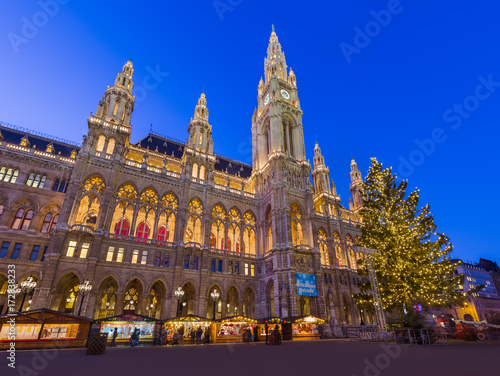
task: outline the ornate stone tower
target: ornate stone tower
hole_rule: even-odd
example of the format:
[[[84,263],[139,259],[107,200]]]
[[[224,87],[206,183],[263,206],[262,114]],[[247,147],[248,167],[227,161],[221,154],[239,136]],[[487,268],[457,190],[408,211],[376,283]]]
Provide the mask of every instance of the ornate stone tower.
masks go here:
[[[261,281],[261,296],[265,299],[263,316],[289,316],[309,314],[321,314],[325,311],[320,299],[298,296],[296,273],[315,275],[320,290],[321,286],[320,256],[314,246],[315,242],[312,229],[311,215],[314,211],[313,190],[310,180],[311,167],[305,156],[302,116],[295,75],[292,70],[288,74],[285,55],[273,26],[264,63],[264,74],[265,80],[261,78],[258,87],[258,105],[254,112],[252,120],[253,155],[253,176],[257,196],[261,198],[262,205],[259,214],[262,219],[261,237],[265,254],[262,267],[267,277]]]
[[[213,148],[212,127],[208,121],[209,112],[207,106],[207,100],[203,91],[194,112],[194,118],[191,118],[188,128],[189,136],[182,160],[185,167],[184,171],[187,177],[191,177],[196,182],[203,182],[207,179],[212,180],[211,174],[216,158],[213,153]]]
[[[354,159],[351,159],[351,169],[350,176],[351,180],[350,189],[351,196],[350,201],[350,207],[352,204],[351,210],[356,210],[360,208],[363,204],[362,199],[362,183],[363,183],[361,174]]]

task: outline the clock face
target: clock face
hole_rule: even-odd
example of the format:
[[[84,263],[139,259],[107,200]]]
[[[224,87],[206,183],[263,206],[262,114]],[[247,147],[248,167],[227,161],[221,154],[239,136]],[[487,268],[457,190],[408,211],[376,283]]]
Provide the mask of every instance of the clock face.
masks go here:
[[[283,97],[284,98],[288,100],[290,97],[289,93],[285,90],[283,90],[285,89],[281,90],[281,94]]]
[[[268,93],[265,99],[264,104],[267,105],[269,101],[269,97],[270,99],[269,93]]]

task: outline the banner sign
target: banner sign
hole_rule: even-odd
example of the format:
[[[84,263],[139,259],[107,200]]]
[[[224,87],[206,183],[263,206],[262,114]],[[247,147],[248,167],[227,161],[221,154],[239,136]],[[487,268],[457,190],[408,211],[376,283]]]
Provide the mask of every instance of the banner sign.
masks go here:
[[[317,296],[317,292],[316,279],[315,275],[310,274],[296,273],[297,295],[302,296],[306,296],[315,297]]]

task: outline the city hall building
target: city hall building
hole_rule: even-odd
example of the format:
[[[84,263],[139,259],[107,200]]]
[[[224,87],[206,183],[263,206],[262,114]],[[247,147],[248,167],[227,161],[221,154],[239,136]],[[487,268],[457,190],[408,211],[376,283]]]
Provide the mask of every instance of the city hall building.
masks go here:
[[[207,100],[204,92],[194,106],[194,114],[187,126],[188,138],[184,144],[152,132],[136,142],[131,141],[132,126],[131,119],[134,108],[132,60],[125,64],[88,119],[88,131],[81,146],[4,124],[0,128],[0,313],[6,313],[8,265],[15,264],[18,283],[32,276],[38,283],[21,308],[22,293],[17,296],[17,309],[46,308],[76,314],[82,299],[77,286],[88,280],[93,288],[83,301],[81,314],[95,319],[132,312],[161,319],[175,317],[179,306],[181,315],[191,314],[212,318],[215,304],[216,318],[239,315],[255,318],[313,315],[343,326],[373,322],[371,315],[358,310],[351,296],[359,291],[355,285],[358,281],[355,244],[360,233],[357,227],[362,178],[356,164],[352,160],[349,210],[342,206],[318,144],[314,148],[313,166],[306,158],[301,110],[295,73],[287,66],[284,53],[273,27],[264,66],[264,76],[258,84],[258,103],[252,118],[253,161],[251,166],[221,156],[214,152]],[[179,305],[174,293],[179,287],[185,292]],[[215,289],[221,297],[215,302],[210,296]]]

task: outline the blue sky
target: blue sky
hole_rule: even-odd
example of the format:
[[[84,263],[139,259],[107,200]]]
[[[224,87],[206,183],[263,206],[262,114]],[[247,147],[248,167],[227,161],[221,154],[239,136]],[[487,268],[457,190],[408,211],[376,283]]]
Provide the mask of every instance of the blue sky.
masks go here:
[[[436,2],[422,0],[360,1],[314,1],[305,6],[303,1],[213,0],[189,0],[170,2],[46,0],[26,1],[5,0],[0,3],[0,57],[0,120],[79,142],[86,131],[89,112],[94,111],[108,84],[112,86],[116,74],[133,53],[137,102],[132,119],[132,142],[144,137],[153,123],[153,130],[179,140],[187,139],[187,127],[200,93],[205,87],[214,137],[215,151],[241,161],[251,162],[251,116],[257,101],[257,90],[273,20],[288,63],[295,73],[302,107],[307,157],[312,160],[316,135],[343,202],[347,207],[350,159],[353,155],[365,175],[372,157],[395,169],[398,175],[409,179],[409,187],[420,187],[422,204],[429,202],[439,230],[449,235],[455,247],[454,256],[474,260],[483,257],[497,259],[497,217],[500,207],[495,188],[499,181],[496,174],[500,117],[500,41],[499,4],[494,1],[471,1]],[[151,71],[157,72],[154,88],[143,83]]]

